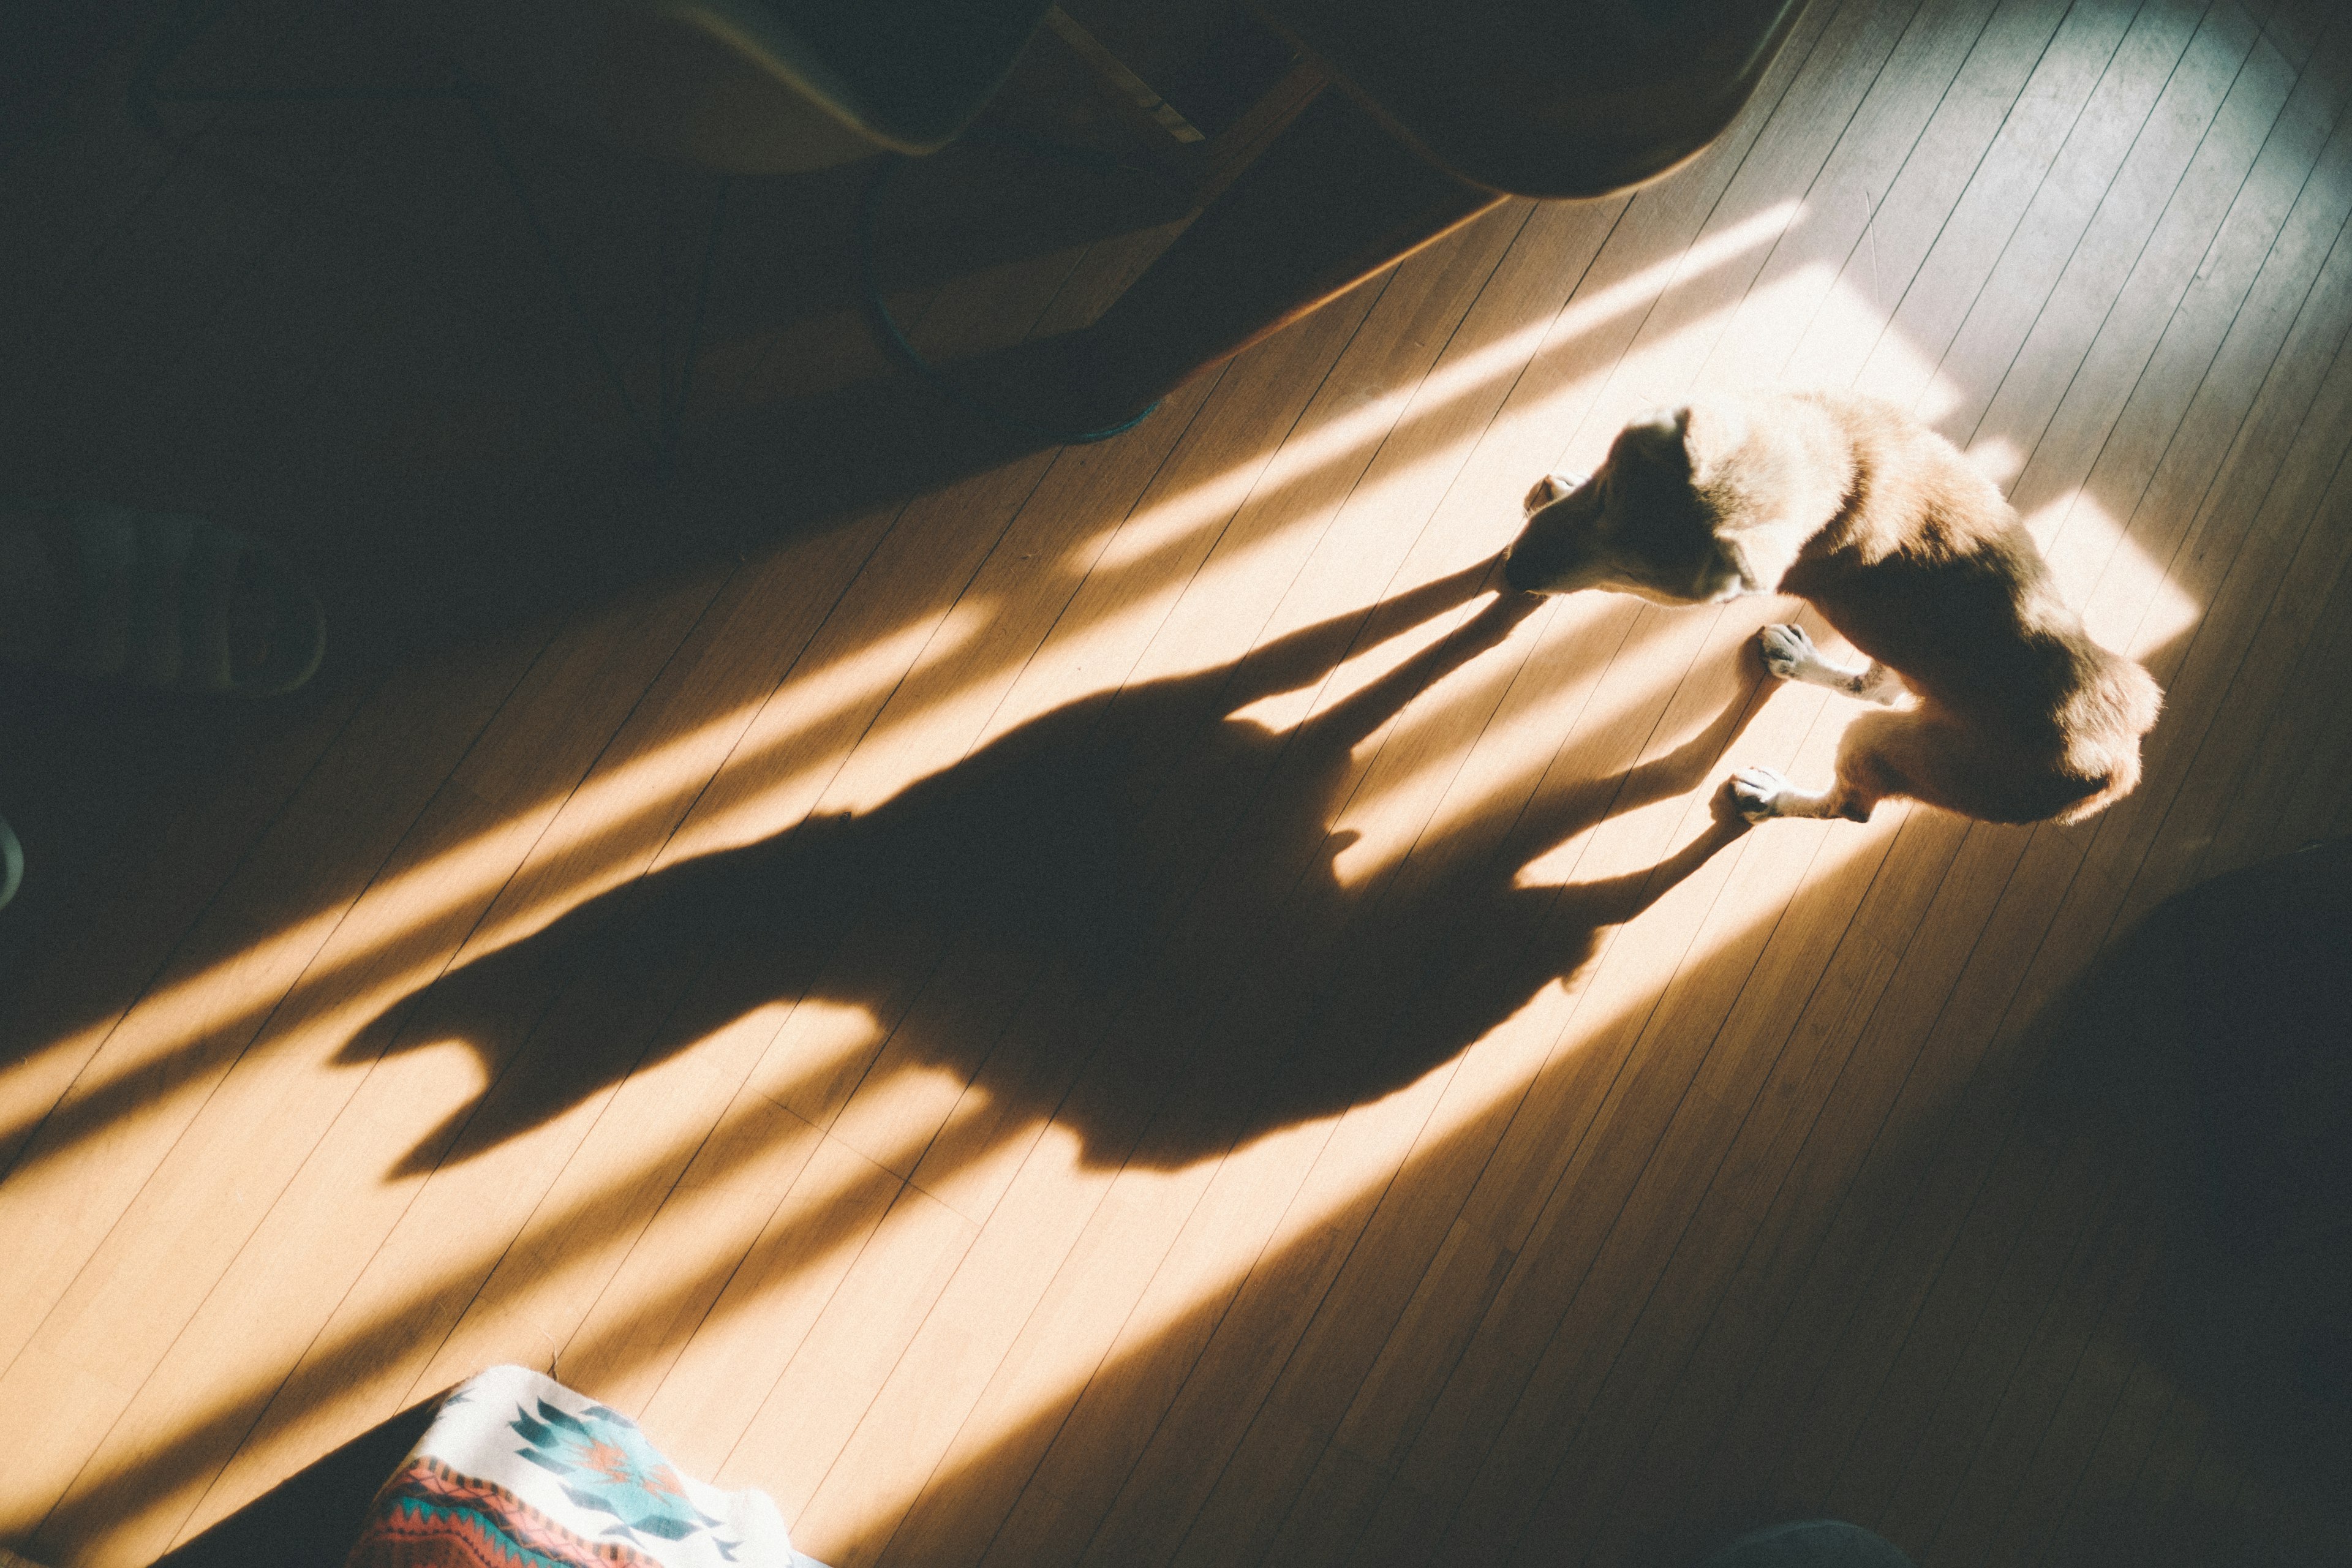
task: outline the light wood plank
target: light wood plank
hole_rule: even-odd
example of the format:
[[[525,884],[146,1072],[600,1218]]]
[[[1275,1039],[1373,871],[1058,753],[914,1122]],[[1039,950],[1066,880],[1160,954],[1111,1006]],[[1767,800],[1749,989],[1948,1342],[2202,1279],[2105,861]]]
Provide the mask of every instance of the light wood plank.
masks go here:
[[[2326,1551],[2335,1503],[2170,1363],[2149,1325],[2181,1260],[2133,1151],[2162,1129],[2070,1113],[2059,1013],[2084,968],[2178,888],[2352,824],[2352,27],[2318,1],[1823,0],[1723,142],[1630,200],[1505,208],[1180,394],[1147,426],[1101,447],[1035,450],[949,414],[866,337],[838,261],[861,171],[736,189],[680,479],[662,488],[467,120],[440,108],[173,111],[184,138],[155,146],[112,120],[129,53],[92,71],[57,132],[0,151],[11,295],[41,300],[0,380],[33,483],[180,501],[280,534],[334,581],[341,666],[302,711],[216,735],[127,784],[106,856],[44,907],[40,971],[0,1000],[0,1218],[16,1237],[0,1392],[36,1415],[0,1440],[0,1535],[66,1568],[151,1559],[373,1423],[495,1359],[539,1364],[639,1416],[688,1469],[776,1493],[806,1548],[836,1563],[1675,1562],[1775,1515],[1842,1511],[1929,1562],[2173,1561]],[[1633,409],[1716,386],[1828,384],[1883,390],[1937,421],[2006,483],[2096,634],[2145,659],[2169,690],[2139,794],[2078,829],[1984,828],[1921,811],[1717,835],[1706,802],[1728,756],[1824,772],[1849,710],[1822,691],[1764,688],[1744,648],[1780,604],[1680,616],[1596,595],[1463,629],[1532,474],[1591,462]],[[953,883],[895,910],[831,895],[770,919],[753,893],[887,858],[997,765],[1042,795],[1089,767],[1124,780],[1137,868],[1101,907],[1143,935],[1132,966],[1009,937],[987,886]],[[709,188],[517,117],[499,121],[640,404]],[[1143,230],[1003,259],[914,256],[893,306],[928,351],[952,359],[1089,320],[1167,237]],[[343,11],[247,3],[189,67],[394,73],[420,58]],[[40,800],[69,793],[90,752],[10,762]],[[981,156],[919,172],[963,195],[1017,172]]]

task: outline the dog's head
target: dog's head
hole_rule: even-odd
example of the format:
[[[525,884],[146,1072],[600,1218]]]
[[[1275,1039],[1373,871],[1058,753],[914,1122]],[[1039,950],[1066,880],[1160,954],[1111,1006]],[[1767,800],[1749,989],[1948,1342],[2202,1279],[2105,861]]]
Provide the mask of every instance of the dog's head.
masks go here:
[[[1732,488],[1723,484],[1731,458],[1746,441],[1746,421],[1738,409],[1708,407],[1654,412],[1635,420],[1617,434],[1605,461],[1586,479],[1551,474],[1537,483],[1525,499],[1526,526],[1505,553],[1504,579],[1514,589],[1549,595],[1603,587],[1672,605],[1711,604],[1771,588],[1755,574],[1736,532],[1744,521]]]

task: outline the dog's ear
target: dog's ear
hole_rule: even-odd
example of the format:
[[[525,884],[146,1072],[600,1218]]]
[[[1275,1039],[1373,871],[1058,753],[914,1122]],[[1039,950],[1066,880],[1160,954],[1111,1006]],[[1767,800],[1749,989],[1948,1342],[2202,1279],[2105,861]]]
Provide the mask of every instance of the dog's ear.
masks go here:
[[[1694,485],[1705,485],[1720,473],[1721,468],[1746,441],[1749,431],[1744,411],[1735,403],[1719,402],[1691,405],[1680,411],[1680,424],[1686,460]]]
[[[1653,450],[1670,449],[1683,446],[1689,412],[1689,407],[1674,408],[1661,405],[1645,410],[1633,416],[1625,426],[1625,434],[1641,439],[1645,447]]]
[[[1685,459],[1688,409],[1657,406],[1637,414],[1624,426],[1612,451],[1624,450],[1635,455],[1639,462],[1664,470],[1681,465]]]
[[[1552,473],[1538,480],[1523,499],[1523,515],[1531,518],[1538,511],[1570,494],[1583,482],[1582,477]]]

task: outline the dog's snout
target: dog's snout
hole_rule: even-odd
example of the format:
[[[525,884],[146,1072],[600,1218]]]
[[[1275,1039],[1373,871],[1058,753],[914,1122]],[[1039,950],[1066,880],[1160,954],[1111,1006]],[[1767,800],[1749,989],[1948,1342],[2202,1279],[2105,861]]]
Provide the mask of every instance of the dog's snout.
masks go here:
[[[1514,548],[1507,547],[1503,557],[1501,574],[1503,583],[1510,590],[1519,593],[1533,592],[1537,584],[1524,556]]]
[[[1500,575],[1506,587],[1521,594],[1557,595],[1579,586],[1592,550],[1591,531],[1597,507],[1586,475],[1554,474],[1539,481],[1529,495],[1530,510],[1521,531],[1504,551]]]

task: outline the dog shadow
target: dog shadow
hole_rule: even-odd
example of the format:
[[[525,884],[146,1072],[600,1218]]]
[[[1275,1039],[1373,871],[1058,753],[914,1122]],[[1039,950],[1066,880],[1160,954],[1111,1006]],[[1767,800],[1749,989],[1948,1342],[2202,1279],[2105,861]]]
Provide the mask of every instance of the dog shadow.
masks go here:
[[[1387,673],[1286,731],[1243,716],[1251,704],[1319,683],[1349,656],[1465,605],[1486,590],[1485,562],[1378,606],[1308,626],[1226,666],[1085,698],[1034,719],[864,813],[813,816],[761,842],[680,861],[577,907],[534,934],[463,963],[382,1013],[343,1048],[345,1064],[456,1041],[478,1052],[487,1087],[412,1150],[394,1175],[415,1173],[490,1149],[760,1011],[824,1004],[858,1008],[873,1022],[864,1045],[805,1065],[776,1100],[821,1125],[860,1087],[922,1069],[994,1088],[1013,1100],[995,1121],[1056,1119],[1079,1135],[1088,1163],[1184,1165],[1252,1137],[1384,1096],[1451,1058],[1591,957],[1604,931],[1633,918],[1745,828],[1717,800],[1711,827],[1669,859],[1637,873],[1579,885],[1519,885],[1522,868],[1612,813],[1685,794],[1701,784],[1752,711],[1753,679],[1706,730],[1673,752],[1612,778],[1539,795],[1503,834],[1474,821],[1425,835],[1404,861],[1350,879],[1340,864],[1356,834],[1332,827],[1362,774],[1352,753],[1425,689],[1496,646],[1542,602],[1508,593]],[[1205,1113],[1164,1115],[1178,1100]]]

